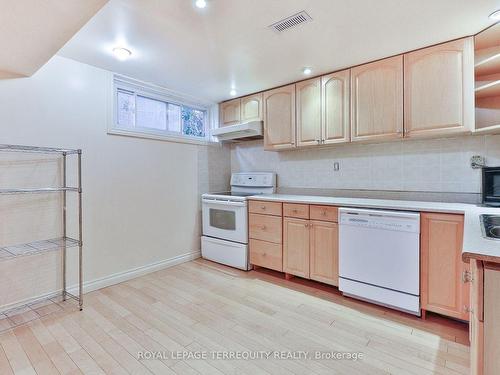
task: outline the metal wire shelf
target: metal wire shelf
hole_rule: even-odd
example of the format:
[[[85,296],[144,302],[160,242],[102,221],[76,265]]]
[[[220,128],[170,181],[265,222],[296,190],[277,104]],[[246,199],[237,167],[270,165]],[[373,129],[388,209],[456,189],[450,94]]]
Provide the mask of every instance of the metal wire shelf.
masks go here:
[[[0,189],[0,195],[24,194],[40,194],[44,193],[63,192],[77,192],[80,190],[75,187],[56,187],[54,188],[24,188]]]
[[[75,239],[67,237],[60,238],[57,238],[32,242],[10,246],[0,247],[0,261],[7,260],[19,257],[44,253],[63,249],[65,248],[76,247],[80,245],[79,241]]]
[[[79,298],[68,292],[65,293],[65,297],[61,296],[61,292],[57,292],[22,305],[5,309],[0,312],[0,334],[9,330],[53,313],[58,312],[71,307],[76,303],[74,301],[78,304]]]
[[[81,150],[77,149],[56,148],[48,147],[29,146],[19,145],[14,145],[0,144],[0,151],[18,152],[39,153],[54,154],[52,153],[65,155],[76,154],[81,153]]]
[[[0,189],[0,195],[62,192],[62,237],[11,246],[0,247],[0,261],[60,250],[62,265],[62,280],[61,291],[54,294],[57,298],[62,299],[61,303],[56,302],[53,297],[45,297],[45,299],[60,305],[70,298],[76,300],[80,310],[83,310],[83,288],[82,259],[83,255],[82,224],[82,151],[73,149],[14,145],[0,144],[0,151],[54,154],[62,158],[62,187],[32,188],[6,188]],[[44,311],[51,309],[37,305],[38,301],[30,301],[29,303],[15,307],[14,311],[0,311],[0,333],[4,329],[10,329],[41,316],[32,306],[36,305]],[[78,247],[78,276],[77,297],[67,291],[67,249],[71,247]],[[78,219],[78,239],[67,237],[67,192],[76,192],[78,199],[77,211]],[[67,155],[76,155],[77,161],[77,187],[71,187],[67,185]],[[14,317],[14,313],[20,313]]]

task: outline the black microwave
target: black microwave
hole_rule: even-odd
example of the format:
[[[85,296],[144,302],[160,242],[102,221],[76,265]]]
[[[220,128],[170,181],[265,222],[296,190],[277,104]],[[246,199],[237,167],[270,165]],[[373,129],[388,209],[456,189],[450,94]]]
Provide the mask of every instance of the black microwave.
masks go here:
[[[500,167],[484,167],[482,170],[482,200],[484,205],[491,206],[500,207]]]

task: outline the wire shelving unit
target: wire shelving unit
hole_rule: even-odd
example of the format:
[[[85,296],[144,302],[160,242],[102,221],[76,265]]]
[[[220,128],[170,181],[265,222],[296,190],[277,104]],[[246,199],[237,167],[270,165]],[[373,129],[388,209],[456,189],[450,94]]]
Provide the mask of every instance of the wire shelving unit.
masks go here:
[[[62,284],[61,288],[62,292],[58,292],[43,299],[54,301],[55,297],[60,296],[64,302],[67,298],[71,298],[77,301],[79,309],[83,310],[83,286],[82,263],[83,250],[82,221],[82,175],[81,171],[82,159],[82,149],[72,149],[28,146],[0,144],[0,152],[14,152],[48,154],[54,154],[62,156],[62,186],[56,187],[48,187],[34,188],[30,187],[18,188],[0,188],[0,195],[35,194],[62,193],[62,237],[9,246],[0,247],[0,262],[15,258],[29,256],[55,251],[61,251],[62,271]],[[78,295],[67,292],[67,251],[71,248],[78,248]],[[78,198],[78,234],[76,239],[67,236],[67,193],[76,193]],[[75,155],[77,159],[77,187],[67,186],[67,157],[71,155]],[[28,309],[36,304],[40,305],[41,301],[38,300],[22,306],[16,306],[15,309],[0,312],[0,315],[8,316],[14,310],[19,310]],[[12,328],[19,324],[10,324],[8,328]],[[0,323],[0,333],[3,327]]]

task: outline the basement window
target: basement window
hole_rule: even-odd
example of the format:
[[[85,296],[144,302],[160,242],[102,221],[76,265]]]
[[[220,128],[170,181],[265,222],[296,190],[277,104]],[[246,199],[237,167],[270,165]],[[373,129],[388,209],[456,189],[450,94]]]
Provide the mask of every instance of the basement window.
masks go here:
[[[113,84],[113,112],[111,125],[107,132],[111,134],[128,135],[146,138],[160,139],[188,143],[205,143],[209,141],[209,119],[210,109],[208,105],[194,101],[163,88],[114,75]]]

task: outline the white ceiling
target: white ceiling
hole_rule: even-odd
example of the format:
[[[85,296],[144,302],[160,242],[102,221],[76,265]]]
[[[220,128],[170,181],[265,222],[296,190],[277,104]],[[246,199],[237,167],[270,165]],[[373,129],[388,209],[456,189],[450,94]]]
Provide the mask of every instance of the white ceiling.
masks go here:
[[[500,7],[500,0],[359,0],[355,1],[335,0],[209,0],[206,9],[194,8],[194,0],[112,0],[59,52],[63,56],[153,83],[206,100],[219,101],[230,98],[229,91],[233,85],[239,96],[305,78],[301,72],[302,67],[311,65],[316,75],[474,33],[491,24],[488,14]],[[279,34],[267,28],[270,24],[305,9],[314,21]],[[111,48],[120,45],[133,50],[133,57],[126,61],[117,61],[111,54]]]
[[[0,0],[0,79],[28,76],[32,74],[44,64],[109,0],[74,0],[70,1],[52,0]]]

